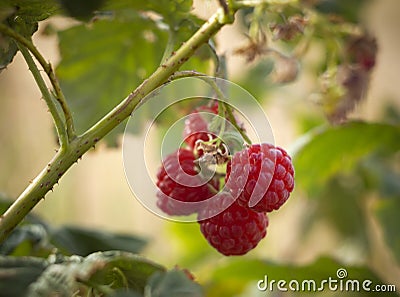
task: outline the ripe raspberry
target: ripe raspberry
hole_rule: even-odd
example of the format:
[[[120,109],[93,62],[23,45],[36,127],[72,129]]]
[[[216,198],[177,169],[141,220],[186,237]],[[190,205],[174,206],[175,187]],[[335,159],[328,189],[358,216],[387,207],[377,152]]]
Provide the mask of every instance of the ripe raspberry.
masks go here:
[[[282,148],[276,147],[270,144],[263,143],[253,145],[246,149],[236,153],[227,165],[226,186],[234,197],[238,197],[238,203],[255,211],[262,212],[269,212],[279,209],[287,200],[294,187],[294,169],[289,155]],[[264,190],[268,187],[267,191]]]
[[[261,239],[265,237],[268,224],[268,218],[266,214],[255,212],[247,208],[240,206],[237,202],[233,202],[230,206],[220,213],[210,218],[200,221],[200,230],[210,244],[221,253],[227,256],[232,255],[242,255],[255,248]],[[232,201],[233,197],[225,191],[218,199],[212,199],[211,204],[206,208],[205,212],[220,208],[220,204],[226,204],[226,200]],[[201,217],[207,217],[206,213]]]
[[[160,191],[157,194],[157,205],[161,210],[170,215],[188,215],[196,212],[196,206],[191,203],[190,202],[198,202],[209,198],[213,195],[207,184],[203,184],[200,176],[195,176],[199,173],[196,170],[195,158],[193,152],[185,149],[180,149],[165,158],[157,174],[157,182],[156,184]],[[213,186],[217,186],[215,182]],[[214,182],[212,179],[210,183]],[[183,202],[188,202],[190,203],[181,203]]]
[[[208,133],[209,129],[208,128],[208,124],[201,114],[201,112],[205,112],[214,114],[218,114],[218,104],[216,103],[211,107],[205,106],[201,106],[195,109],[194,112],[189,115],[185,121],[185,124],[183,134],[184,141],[186,142],[191,149],[195,148],[196,141],[198,140],[209,141]]]

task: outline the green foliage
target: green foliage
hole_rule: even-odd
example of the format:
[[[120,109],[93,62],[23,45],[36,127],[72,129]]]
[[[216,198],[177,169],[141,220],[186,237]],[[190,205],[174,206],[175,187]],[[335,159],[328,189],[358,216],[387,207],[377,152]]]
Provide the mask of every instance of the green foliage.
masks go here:
[[[368,238],[366,224],[366,214],[364,209],[366,190],[364,183],[357,175],[352,174],[348,174],[344,176],[340,175],[335,176],[328,181],[319,195],[313,197],[315,207],[308,218],[308,221],[317,225],[320,220],[328,222],[334,231],[338,232],[344,240],[348,240],[366,249],[368,242]]]
[[[57,5],[55,1],[51,0],[4,0],[0,2],[0,22],[9,26],[22,35],[27,38],[31,37],[38,27],[38,22],[47,18],[53,14],[57,10]],[[11,63],[18,50],[16,43],[11,38],[0,33],[0,71],[7,67],[7,65]]]
[[[93,17],[95,11],[99,9],[100,9],[103,4],[104,0],[88,0],[84,1],[76,0],[60,0],[61,5],[62,7],[68,15],[77,19],[84,20],[88,20]]]
[[[0,245],[0,255],[25,256],[47,257],[56,249],[65,255],[73,255],[86,256],[96,251],[117,250],[135,253],[139,253],[145,246],[147,242],[142,238],[136,236],[125,234],[119,234],[110,232],[70,226],[65,226],[57,228],[53,228],[36,216],[30,214],[25,220],[23,224],[14,230],[7,240]],[[1,197],[0,204],[0,211],[4,212],[10,203],[5,197]]]
[[[146,288],[145,295],[144,297],[167,297],[171,296],[178,297],[199,297],[203,296],[202,290],[200,285],[192,281],[185,272],[175,269],[164,273],[156,273],[152,275],[148,283],[148,288]]]
[[[390,199],[377,201],[374,207],[374,211],[376,216],[382,227],[385,239],[386,242],[391,249],[398,263],[400,263],[400,228],[399,230],[400,222],[399,210],[400,208],[400,195],[395,199]]]
[[[37,280],[39,276],[43,273],[47,266],[47,261],[39,258],[25,257],[16,258],[12,257],[8,257],[0,256],[0,297],[21,296],[25,296],[28,290],[28,286],[32,283]]]
[[[121,250],[133,253],[137,253],[142,250],[146,243],[146,241],[140,238],[131,235],[115,234],[112,233],[69,226],[65,226],[51,232],[51,242],[57,247],[69,254],[73,254],[85,256],[96,251],[117,250]]]
[[[125,252],[115,251],[93,253],[84,258],[77,256],[65,257],[52,255],[47,259],[27,257],[23,258],[7,257],[0,257],[0,296],[56,296],[63,296],[68,297],[75,294],[91,296],[133,296],[152,297],[172,296],[183,297],[202,296],[200,286],[192,281],[183,271],[175,270],[167,271],[161,266],[137,255]]]
[[[192,1],[184,1],[184,6],[178,1],[145,1],[141,2],[127,1],[111,1],[103,7],[103,11],[99,13],[100,19],[94,22],[89,26],[85,24],[78,25],[66,30],[59,32],[60,48],[62,59],[57,68],[57,74],[60,79],[62,87],[74,114],[78,132],[83,132],[96,122],[128,95],[159,66],[162,61],[165,46],[170,46],[171,51],[191,36],[198,27],[199,21],[196,17],[188,14]],[[197,57],[192,57],[186,67],[202,72],[206,72],[208,67],[204,60],[210,58],[212,54],[209,49],[203,47]],[[106,138],[110,145],[116,145],[116,136],[124,131],[121,125],[112,131]],[[147,9],[160,13],[163,17],[162,22],[142,13]],[[139,127],[144,118],[137,121]],[[111,9],[112,18],[106,9]],[[145,108],[152,109],[152,105]]]
[[[125,21],[117,20],[99,20],[90,27],[84,24],[73,27],[59,33],[60,45],[62,60],[57,68],[57,73],[61,81],[61,84],[75,117],[76,126],[79,132],[83,132],[102,117],[132,91],[136,87],[153,71],[157,68],[162,56],[161,50],[166,43],[166,34],[157,30],[155,23],[133,12],[130,19]],[[115,142],[115,135],[123,132],[123,127],[115,130],[110,138],[110,142]]]
[[[395,151],[400,149],[400,127],[387,124],[356,122],[351,122],[345,125],[334,127],[326,127],[314,130],[300,139],[293,155],[296,174],[296,184],[310,193],[314,193],[320,189],[328,179],[338,173],[342,173],[350,170],[363,157],[374,151],[382,149],[386,151]]]

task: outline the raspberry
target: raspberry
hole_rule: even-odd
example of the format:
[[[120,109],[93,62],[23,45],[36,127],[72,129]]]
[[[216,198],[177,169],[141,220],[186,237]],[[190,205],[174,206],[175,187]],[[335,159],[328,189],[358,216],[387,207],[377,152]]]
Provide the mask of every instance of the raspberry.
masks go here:
[[[210,218],[199,221],[201,232],[209,243],[222,254],[227,256],[232,255],[242,255],[256,247],[260,240],[266,236],[266,229],[268,225],[268,218],[266,214],[253,211],[247,208],[240,206],[237,202],[233,202],[230,206],[220,213]],[[213,198],[211,203],[204,212],[212,211],[216,208],[221,208],[221,204],[229,203],[234,199],[229,193],[225,192],[216,199]],[[203,217],[207,217],[207,214],[203,215]]]
[[[194,149],[197,140],[209,141],[208,130],[208,124],[201,114],[201,112],[206,112],[214,114],[218,114],[218,104],[216,103],[211,107],[205,106],[201,106],[195,109],[194,112],[189,115],[185,121],[185,124],[183,134],[184,141],[187,143],[190,148]]]
[[[226,186],[234,197],[238,197],[238,203],[255,211],[262,212],[269,212],[279,209],[287,200],[294,187],[294,169],[289,155],[282,148],[276,147],[270,144],[263,143],[253,145],[235,154],[227,165]],[[249,204],[249,201],[257,202],[255,205]]]
[[[191,203],[185,204],[181,202],[198,202],[209,198],[213,195],[207,184],[203,184],[200,176],[196,176],[198,173],[196,169],[195,158],[193,152],[185,149],[180,149],[165,158],[157,174],[157,182],[156,184],[159,189],[157,196],[157,205],[161,210],[170,215],[188,215],[196,212],[196,206]],[[210,183],[214,182],[213,186],[218,188],[214,181],[212,179]]]

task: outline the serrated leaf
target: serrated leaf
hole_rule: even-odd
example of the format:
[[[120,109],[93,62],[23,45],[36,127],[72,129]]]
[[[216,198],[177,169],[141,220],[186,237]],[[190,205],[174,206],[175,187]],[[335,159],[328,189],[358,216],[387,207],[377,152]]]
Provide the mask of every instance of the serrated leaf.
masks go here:
[[[311,264],[305,265],[292,265],[273,263],[273,262],[254,259],[233,259],[214,270],[210,277],[207,295],[209,297],[226,296],[224,297],[237,296],[251,283],[257,291],[258,281],[261,281],[260,286],[262,288],[267,285],[266,290],[262,294],[270,293],[271,285],[270,281],[275,280],[272,293],[280,291],[277,288],[277,283],[280,279],[286,281],[286,287],[290,293],[288,284],[292,279],[299,283],[301,289],[302,282],[306,280],[314,280],[317,288],[324,286],[324,292],[329,292],[328,281],[329,277],[338,280],[337,271],[342,268],[347,270],[347,277],[343,280],[359,280],[361,284],[365,280],[372,280],[371,288],[377,284],[382,284],[382,281],[368,268],[364,266],[349,266],[327,257],[321,257]],[[376,292],[370,291],[371,292],[361,290],[358,292],[349,292],[341,291],[339,296],[351,296],[356,293],[356,296],[376,296]],[[387,296],[397,296],[396,293],[387,292]],[[309,292],[316,294],[317,290]],[[268,284],[265,281],[267,278]],[[325,283],[320,283],[325,280]]]
[[[360,122],[352,122],[338,127],[325,127],[321,129],[314,130],[299,140],[297,149],[292,153],[293,157],[296,174],[296,184],[311,193],[318,191],[329,178],[338,173],[342,173],[352,169],[357,162],[363,157],[377,150],[398,151],[400,148],[400,127],[387,124],[370,123]]]
[[[150,276],[157,272],[161,272],[165,270],[163,267],[151,261],[136,255],[128,253],[116,251],[108,251],[106,252],[100,252],[89,255],[83,262],[79,279],[94,285],[104,285],[109,284],[111,288],[115,289],[120,288],[129,288],[137,292],[142,293]]]
[[[171,296],[178,297],[199,297],[203,296],[201,286],[189,279],[187,275],[182,271],[175,269],[164,273],[156,273],[150,278],[147,287],[146,285],[145,293],[144,297],[167,297]]]
[[[76,121],[76,125],[79,132],[83,132],[101,118],[139,85],[157,66],[161,59],[163,46],[166,42],[166,34],[158,31],[152,21],[137,16],[132,20],[128,22],[104,20],[97,21],[90,27],[83,25],[79,25],[59,33],[60,43],[60,48],[62,59],[57,68],[57,74],[60,79],[62,87],[69,102]],[[115,133],[114,138],[108,137],[108,141],[115,144]],[[124,129],[121,125],[116,131],[121,133]]]
[[[143,294],[147,282],[152,273],[164,271],[164,268],[157,264],[139,256],[127,252],[111,251],[106,252],[98,252],[90,255],[85,258],[74,256],[60,258],[45,269],[33,284],[29,286],[28,296],[63,296],[68,297],[80,292],[82,296],[89,291],[94,292],[104,293],[111,294],[118,289],[130,289],[136,293]]]
[[[97,251],[116,250],[120,250],[134,253],[138,253],[142,250],[146,243],[144,239],[131,235],[123,234],[116,234],[109,232],[81,228],[69,226],[65,226],[51,232],[51,242],[62,251],[69,254],[74,254],[82,256],[86,256]]]
[[[376,216],[381,225],[383,232],[385,241],[390,248],[398,263],[400,263],[400,228],[399,230],[400,222],[400,218],[399,214],[400,206],[400,197],[398,197],[391,199],[380,200],[376,202],[373,209]]]
[[[91,26],[79,25],[59,33],[60,43],[60,48],[62,59],[57,68],[57,74],[74,115],[78,132],[83,132],[96,122],[120,102],[157,68],[161,60],[167,41],[167,32],[159,28],[155,22],[133,11],[129,11],[122,17],[111,20],[101,20],[94,22]],[[208,67],[207,63],[201,63],[203,58],[195,56],[188,61],[186,66],[204,73]],[[181,29],[193,23],[189,20],[178,29],[176,44],[179,44],[195,30],[196,24],[187,31]],[[123,132],[124,127],[121,125],[115,129],[106,138],[109,144],[116,144],[116,136]],[[145,103],[142,108],[155,109],[157,102]],[[138,128],[145,119],[136,117]],[[204,57],[209,58],[210,54]]]

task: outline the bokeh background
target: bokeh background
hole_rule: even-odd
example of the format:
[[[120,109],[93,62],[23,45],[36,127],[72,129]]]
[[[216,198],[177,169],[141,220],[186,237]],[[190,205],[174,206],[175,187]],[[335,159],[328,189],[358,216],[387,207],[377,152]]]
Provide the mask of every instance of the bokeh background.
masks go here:
[[[36,213],[53,225],[74,225],[112,231],[137,234],[151,240],[143,255],[169,267],[177,264],[187,266],[201,277],[207,266],[199,266],[197,260],[190,257],[186,249],[197,249],[204,252],[194,254],[200,257],[210,257],[220,262],[229,261],[212,250],[201,236],[197,224],[182,224],[164,220],[147,211],[135,198],[131,192],[124,176],[121,148],[108,148],[101,143],[88,153],[61,178],[60,182],[35,209]],[[20,193],[53,156],[57,146],[51,118],[38,89],[21,55],[17,53],[14,62],[0,73],[0,190],[8,197],[16,198]],[[301,191],[295,191],[286,205],[279,212],[271,214],[267,237],[249,256],[258,256],[282,263],[309,263],[321,255],[333,255],[351,263],[363,262],[366,252],[357,248],[351,242],[343,241],[329,225],[322,222],[305,237],[298,222],[306,217],[313,206]],[[400,73],[400,40],[398,30],[400,26],[400,2],[396,0],[371,0],[362,13],[365,24],[377,38],[379,48],[376,66],[366,100],[359,104],[350,117],[373,121],[385,121],[386,109],[389,105],[400,107],[400,87],[398,82]],[[290,150],[303,132],[302,119],[309,115],[310,121],[323,122],[323,116],[320,109],[313,101],[310,95],[315,89],[315,82],[305,70],[294,83],[280,86],[264,94],[257,91],[256,96],[267,96],[263,106],[273,128],[277,144]],[[238,45],[247,41],[241,30],[239,24],[224,28],[218,35],[219,51],[227,54],[227,65],[231,80],[239,83],[246,80],[246,70],[253,66],[246,64],[244,57],[232,55],[232,39]],[[395,260],[385,247],[381,231],[372,219],[369,227],[370,237],[379,239],[371,247],[374,252],[369,254],[369,264],[388,282],[395,284],[400,288],[400,268],[394,264]],[[56,36],[42,34],[46,23],[50,22],[59,28],[69,27],[73,22],[67,18],[56,17],[43,23],[34,37],[34,42],[46,58],[56,65],[59,60]],[[203,18],[208,16],[216,9],[212,1],[195,1],[196,13]],[[305,57],[303,65],[313,65],[323,54],[314,47]],[[188,241],[192,241],[191,246],[187,246]],[[142,173],[138,172],[138,180]],[[143,145],[138,141],[137,146]]]

